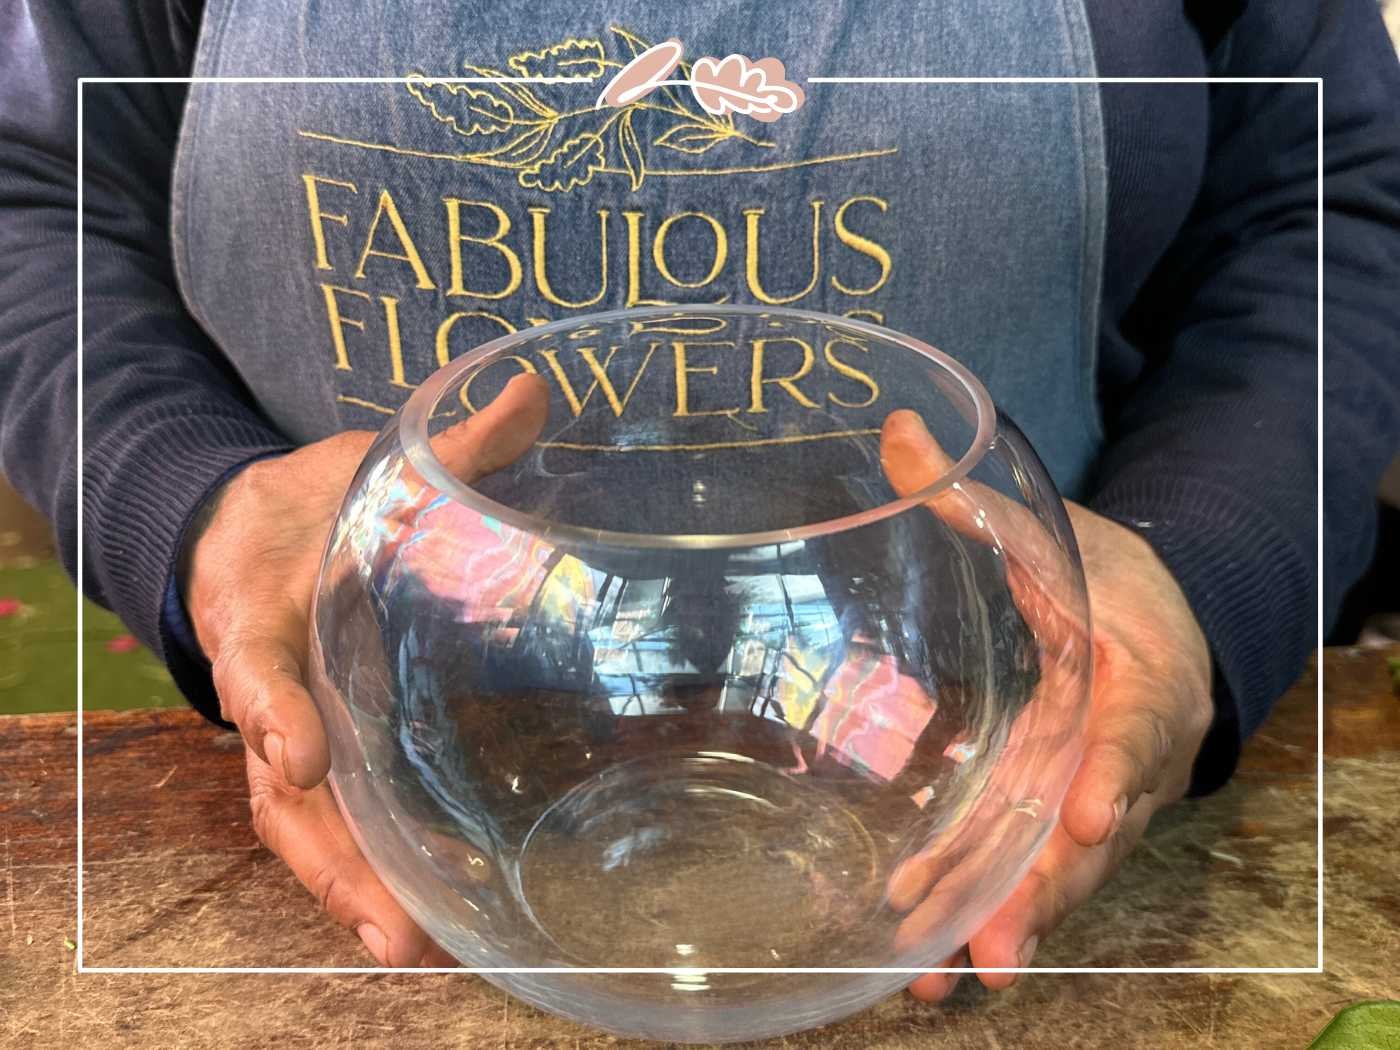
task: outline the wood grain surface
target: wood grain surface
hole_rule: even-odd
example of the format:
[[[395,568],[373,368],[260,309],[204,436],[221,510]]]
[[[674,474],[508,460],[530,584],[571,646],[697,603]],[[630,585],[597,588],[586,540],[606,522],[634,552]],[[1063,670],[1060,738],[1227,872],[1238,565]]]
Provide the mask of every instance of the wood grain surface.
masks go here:
[[[279,1045],[510,1048],[648,1047],[584,1029],[523,1006],[473,975],[251,975],[75,973],[75,933],[75,726],[72,714],[0,718],[0,1046],[209,1047]],[[1383,652],[1335,649],[1326,653],[1326,973],[1290,975],[1026,975],[1008,992],[991,996],[967,978],[948,1005],[930,1008],[899,995],[841,1024],[762,1045],[847,1050],[1030,1047],[1304,1047],[1341,1008],[1356,1001],[1400,996],[1400,894],[1393,869],[1400,828],[1400,701],[1391,692]],[[238,741],[184,711],[90,713],[85,724],[85,966],[315,966],[367,964],[357,940],[319,915],[311,899],[251,835]],[[1035,963],[1047,966],[1312,966],[1316,958],[1316,679],[1308,672],[1250,744],[1233,783],[1209,799],[1185,803],[1159,820],[1115,880],[1042,948]]]

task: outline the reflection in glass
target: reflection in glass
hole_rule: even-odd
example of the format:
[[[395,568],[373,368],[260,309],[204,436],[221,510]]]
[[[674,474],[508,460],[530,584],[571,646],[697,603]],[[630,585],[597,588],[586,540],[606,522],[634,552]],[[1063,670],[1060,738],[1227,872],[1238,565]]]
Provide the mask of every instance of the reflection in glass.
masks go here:
[[[1063,506],[1026,441],[957,363],[918,342],[862,323],[818,315],[735,307],[633,311],[535,328],[486,346],[437,372],[383,431],[358,473],[326,551],[313,622],[314,694],[332,735],[334,790],[367,857],[412,915],[464,964],[481,967],[659,967],[660,974],[499,973],[488,978],[543,1008],[626,1034],[705,1042],[777,1034],[842,1017],[909,982],[903,973],[734,973],[725,968],[868,968],[933,966],[960,946],[1011,890],[1048,834],[1078,757],[1088,684],[1088,623],[1082,576]]]

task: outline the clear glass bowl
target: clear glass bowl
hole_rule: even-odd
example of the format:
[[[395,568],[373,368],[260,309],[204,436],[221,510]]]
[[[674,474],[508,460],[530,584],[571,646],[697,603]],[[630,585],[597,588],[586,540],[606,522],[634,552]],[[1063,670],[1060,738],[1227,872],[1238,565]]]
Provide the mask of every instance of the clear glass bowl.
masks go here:
[[[617,1033],[680,1041],[721,1041],[775,1035],[842,1018],[909,983],[909,968],[933,966],[957,950],[1011,892],[1049,833],[1079,756],[1088,695],[1089,629],[1082,570],[1063,505],[1031,447],[962,365],[919,341],[858,321],[791,310],[684,306],[584,316],[503,337],[447,365],[422,385],[376,439],[356,477],[326,549],[312,621],[313,691],[332,740],[332,786],[360,846],[393,893],[443,948],[530,1004]]]

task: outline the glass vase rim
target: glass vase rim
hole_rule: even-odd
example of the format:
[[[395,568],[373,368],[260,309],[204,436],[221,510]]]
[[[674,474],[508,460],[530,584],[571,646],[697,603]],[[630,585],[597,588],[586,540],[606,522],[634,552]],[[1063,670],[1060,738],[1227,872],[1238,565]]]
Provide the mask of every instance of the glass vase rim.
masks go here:
[[[474,348],[436,371],[416,388],[398,412],[397,436],[406,457],[421,477],[438,491],[476,511],[544,539],[629,548],[688,550],[757,548],[824,537],[866,526],[924,504],[971,473],[994,443],[997,411],[986,389],[973,373],[950,355],[917,338],[871,322],[810,310],[742,304],[682,304],[673,306],[636,307],[576,315],[503,335]],[[901,346],[938,365],[961,385],[976,409],[976,430],[966,450],[950,467],[921,490],[856,513],[787,528],[737,533],[653,533],[598,529],[560,521],[507,506],[454,476],[439,460],[429,441],[428,421],[450,384],[467,372],[520,346],[523,342],[583,326],[688,314],[717,314],[735,317],[775,316],[822,324],[834,324]]]

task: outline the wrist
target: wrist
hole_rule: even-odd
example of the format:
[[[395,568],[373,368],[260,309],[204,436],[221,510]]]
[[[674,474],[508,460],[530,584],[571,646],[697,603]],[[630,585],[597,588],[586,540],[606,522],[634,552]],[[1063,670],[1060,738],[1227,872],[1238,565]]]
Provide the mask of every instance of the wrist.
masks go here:
[[[1245,494],[1202,478],[1128,475],[1112,480],[1093,500],[1095,510],[1141,533],[1177,579],[1207,640],[1211,657],[1213,722],[1198,753],[1191,795],[1207,794],[1223,785],[1232,776],[1243,741],[1260,725],[1275,700],[1297,676],[1313,635],[1308,614],[1316,600],[1309,597],[1310,563],[1307,554],[1273,518]]]

